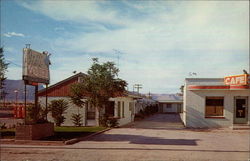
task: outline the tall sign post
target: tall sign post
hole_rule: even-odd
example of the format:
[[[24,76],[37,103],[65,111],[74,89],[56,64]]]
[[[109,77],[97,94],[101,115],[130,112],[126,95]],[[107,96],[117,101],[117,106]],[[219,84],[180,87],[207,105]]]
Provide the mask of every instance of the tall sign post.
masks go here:
[[[38,94],[37,96],[38,90],[38,85],[39,83],[44,84],[46,84],[46,88],[50,81],[49,65],[51,64],[49,58],[50,54],[49,56],[48,52],[43,52],[41,53],[34,50],[30,49],[30,45],[26,46],[27,47],[23,49],[23,78],[25,85],[25,124],[26,122],[26,113],[27,115],[26,108],[26,85],[30,85],[35,86],[35,108],[38,108]]]

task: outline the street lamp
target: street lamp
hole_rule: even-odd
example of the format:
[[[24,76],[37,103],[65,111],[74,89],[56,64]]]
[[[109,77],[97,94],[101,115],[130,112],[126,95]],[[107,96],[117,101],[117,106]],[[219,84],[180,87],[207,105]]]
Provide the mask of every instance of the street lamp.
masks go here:
[[[18,94],[18,90],[14,90],[16,99],[16,107],[17,105],[17,100]]]

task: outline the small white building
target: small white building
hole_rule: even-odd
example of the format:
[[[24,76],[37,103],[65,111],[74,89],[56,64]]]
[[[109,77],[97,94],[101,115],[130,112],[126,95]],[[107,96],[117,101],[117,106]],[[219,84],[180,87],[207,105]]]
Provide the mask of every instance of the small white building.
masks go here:
[[[238,83],[234,81],[230,82],[225,82],[228,80],[221,78],[188,78],[185,80],[184,95],[184,102],[183,121],[186,127],[202,128],[221,127],[231,127],[238,124],[245,125],[250,125],[250,109],[249,111],[250,93],[249,84],[247,81],[247,76],[244,76],[245,82]]]
[[[182,113],[183,109],[183,97],[181,95],[177,94],[162,94],[160,95],[155,95],[154,98],[158,103],[159,111],[161,113]]]

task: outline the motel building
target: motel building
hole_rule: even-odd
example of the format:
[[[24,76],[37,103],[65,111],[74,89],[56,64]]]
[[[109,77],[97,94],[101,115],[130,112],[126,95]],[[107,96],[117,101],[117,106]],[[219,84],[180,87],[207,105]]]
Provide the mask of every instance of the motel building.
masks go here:
[[[91,103],[85,102],[84,108],[80,108],[73,104],[70,99],[70,88],[72,84],[82,82],[82,78],[87,75],[83,73],[78,73],[55,84],[48,87],[47,92],[45,88],[38,92],[39,102],[42,106],[45,106],[46,100],[46,95],[47,93],[48,103],[49,103],[53,100],[63,99],[67,102],[69,107],[64,114],[65,118],[66,118],[62,126],[74,126],[73,122],[71,119],[72,114],[81,114],[82,118],[83,126],[96,126],[96,117],[97,109],[89,104]],[[110,117],[114,117],[118,119],[119,126],[125,125],[129,123],[134,121],[135,113],[135,105],[138,99],[142,99],[142,97],[129,92],[125,92],[125,93],[121,95],[117,95],[117,97],[109,99],[109,105],[104,108],[104,109],[100,111],[102,115],[106,114]],[[50,112],[48,115],[48,120],[53,123],[53,119]]]
[[[224,78],[186,78],[185,82],[184,93],[184,102],[183,117],[183,121],[186,127],[197,128],[209,128],[228,127],[235,128],[233,127],[249,128],[250,122],[250,86],[249,75],[245,74],[241,74],[243,75],[229,76]]]

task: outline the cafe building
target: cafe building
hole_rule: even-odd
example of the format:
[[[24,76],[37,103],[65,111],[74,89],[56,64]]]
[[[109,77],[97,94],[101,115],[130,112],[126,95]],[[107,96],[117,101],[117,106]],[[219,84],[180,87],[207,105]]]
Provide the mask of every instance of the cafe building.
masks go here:
[[[241,74],[243,75],[230,76],[223,78],[186,78],[185,82],[184,93],[183,116],[183,121],[186,127],[199,128],[206,128],[229,127],[244,126],[249,127],[250,123],[250,111],[249,107],[250,99],[250,94],[249,75],[245,74]]]

